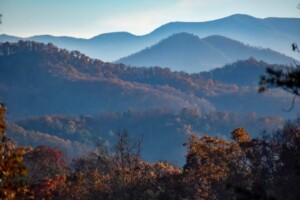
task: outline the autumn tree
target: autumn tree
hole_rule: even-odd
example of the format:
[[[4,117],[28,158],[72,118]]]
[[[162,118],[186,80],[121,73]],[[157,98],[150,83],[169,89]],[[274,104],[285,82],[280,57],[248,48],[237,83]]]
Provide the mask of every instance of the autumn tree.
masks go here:
[[[287,122],[282,130],[277,130],[273,135],[273,140],[277,147],[272,151],[276,152],[276,171],[274,172],[273,183],[274,184],[273,189],[274,196],[280,199],[300,199],[300,193],[299,189],[300,181],[300,117],[295,120]]]
[[[196,135],[192,135],[186,144],[188,151],[186,161],[183,172],[184,178],[184,184],[187,185],[185,194],[187,199],[222,199],[226,198],[226,190],[225,186],[228,179],[233,172],[233,168],[236,173],[238,173],[238,170],[234,169],[236,164],[239,163],[242,153],[237,143],[230,142],[220,138],[208,136],[202,136],[198,138]]]
[[[188,152],[182,175],[183,175],[181,184],[185,186],[181,197],[188,199],[273,199],[274,193],[273,185],[274,177],[280,167],[277,166],[278,162],[277,157],[279,153],[277,150],[278,145],[272,140],[266,137],[251,139],[244,128],[238,128],[232,131],[232,135],[233,142],[220,138],[208,136],[200,136],[192,135],[186,144]]]
[[[28,171],[31,175],[31,179],[36,181],[37,183],[47,178],[54,178],[55,176],[65,174],[67,170],[67,164],[66,159],[63,152],[60,150],[56,148],[47,146],[38,146],[31,151],[26,154],[24,158],[24,163],[26,164]]]
[[[23,162],[23,157],[26,151],[26,148],[20,147],[15,144],[14,141],[7,137],[6,136],[4,131],[6,126],[4,118],[4,115],[6,111],[4,104],[0,103],[0,199],[12,200],[15,199],[29,199],[31,196],[31,192],[29,187],[26,183],[26,178],[27,180],[28,174],[26,168]]]
[[[250,198],[248,199],[255,198],[268,199],[272,199],[273,194],[270,191],[271,186],[271,182],[274,172],[276,164],[276,158],[275,160],[276,153],[274,150],[276,146],[270,139],[270,138],[263,135],[263,137],[251,139],[248,134],[246,130],[242,128],[238,128],[231,132],[232,139],[234,139],[239,146],[240,149],[243,154],[244,168],[247,175],[242,178],[245,184],[243,185],[239,184],[235,184],[235,189],[238,195],[237,199]]]
[[[234,140],[239,144],[247,142],[251,141],[250,140],[249,134],[247,132],[244,128],[239,128],[235,129],[234,131],[232,131],[231,135],[233,140]]]
[[[179,193],[176,189],[180,183],[181,170],[178,168],[165,162],[149,163],[142,161],[140,154],[141,139],[135,141],[130,139],[128,133],[125,131],[121,131],[118,135],[118,139],[111,149],[107,145],[100,141],[97,146],[96,150],[87,156],[74,161],[72,173],[67,178],[67,184],[64,195],[60,198],[67,199],[106,199],[113,200],[122,199],[126,200],[153,199],[176,199]]]
[[[51,198],[53,191],[58,192],[59,187],[64,184],[66,178],[67,170],[67,164],[66,159],[63,152],[59,149],[47,146],[39,146],[28,152],[24,157],[24,162],[28,170],[30,177],[30,184],[31,184],[35,194],[35,198],[39,199],[45,197]]]
[[[102,140],[98,140],[96,149],[86,157],[75,160],[73,166],[75,171],[71,174],[70,179],[69,191],[73,191],[71,199],[93,199],[97,198],[110,199],[135,199],[133,185],[138,176],[138,172],[141,168],[140,149],[140,145],[141,141],[135,142],[130,141],[127,132],[122,131],[118,135],[118,140],[112,149],[109,149],[107,145]]]

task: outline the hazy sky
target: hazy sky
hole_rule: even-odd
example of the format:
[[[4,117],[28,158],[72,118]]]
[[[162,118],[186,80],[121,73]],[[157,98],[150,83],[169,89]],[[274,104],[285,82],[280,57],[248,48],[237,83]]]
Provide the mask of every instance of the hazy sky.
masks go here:
[[[171,21],[206,21],[224,17],[237,13],[248,14],[259,18],[272,17],[300,17],[300,9],[296,9],[300,0],[0,0],[0,12],[3,16],[0,28],[0,34],[4,33],[23,37],[41,34],[48,34],[60,36],[63,35],[87,38],[97,35],[101,33],[119,31],[127,31],[139,35],[145,34],[162,25]]]

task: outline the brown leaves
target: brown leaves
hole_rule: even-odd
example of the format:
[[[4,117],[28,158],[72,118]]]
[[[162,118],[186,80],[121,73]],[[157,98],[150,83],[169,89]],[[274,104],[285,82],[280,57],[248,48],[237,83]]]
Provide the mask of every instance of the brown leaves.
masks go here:
[[[11,140],[4,136],[5,123],[3,118],[6,110],[4,106],[0,106],[0,140],[1,138],[0,145],[0,189],[1,187],[0,194],[0,199],[8,199],[6,200],[24,198],[31,199],[31,193],[28,186],[24,185],[24,180],[28,174],[25,166],[23,163],[23,156],[25,153],[25,148],[19,147]]]
[[[233,140],[234,140],[239,144],[247,142],[251,141],[250,140],[250,138],[247,132],[244,128],[238,128],[236,129],[231,132],[231,136]]]

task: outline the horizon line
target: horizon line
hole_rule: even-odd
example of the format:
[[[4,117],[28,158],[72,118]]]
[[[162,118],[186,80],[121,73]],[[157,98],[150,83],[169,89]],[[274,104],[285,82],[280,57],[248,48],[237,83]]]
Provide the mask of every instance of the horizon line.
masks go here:
[[[171,21],[158,26],[151,31],[145,34],[135,34],[131,32],[122,30],[118,31],[106,32],[100,33],[96,35],[88,37],[81,37],[69,35],[57,35],[53,34],[53,35],[47,33],[41,34],[32,35],[26,36],[21,36],[12,34],[8,34],[4,33],[0,34],[1,35],[9,36],[12,37],[16,37],[24,39],[33,38],[31,37],[49,36],[62,38],[63,37],[73,38],[76,39],[89,40],[102,35],[110,34],[123,33],[131,35],[136,37],[140,37],[148,35],[154,32],[160,28],[166,25],[173,23],[203,23],[212,22],[224,19],[235,16],[239,15],[243,16],[247,16],[253,18],[265,20],[264,19],[274,18],[291,19],[300,19],[300,18],[294,17],[266,17],[262,18],[247,14],[235,13],[237,14],[233,14],[223,17],[205,21]]]

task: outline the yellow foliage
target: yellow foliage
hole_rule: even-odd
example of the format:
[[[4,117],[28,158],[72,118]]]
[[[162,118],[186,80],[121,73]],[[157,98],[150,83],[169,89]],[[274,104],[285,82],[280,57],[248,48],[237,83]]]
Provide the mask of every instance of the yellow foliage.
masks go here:
[[[195,195],[201,199],[217,199],[214,195],[215,193],[212,186],[215,182],[221,183],[227,179],[230,175],[232,173],[231,169],[234,162],[238,163],[239,158],[243,153],[241,149],[237,143],[227,141],[221,138],[206,136],[197,137],[194,133],[185,145],[187,146],[188,150],[187,158],[186,163],[184,167],[184,183],[192,186],[190,188],[197,187],[197,191]]]
[[[250,140],[250,138],[247,132],[244,128],[239,128],[235,129],[234,131],[232,131],[231,135],[232,133],[232,139],[233,139],[238,143],[240,144],[241,143],[249,142]]]
[[[4,106],[1,105],[0,108],[0,199],[12,200],[16,199],[25,198],[30,199],[30,191],[28,186],[23,183],[25,178],[28,174],[25,166],[23,163],[23,156],[25,153],[25,148],[17,147],[13,141],[6,137],[4,133],[5,127],[4,115],[6,110]]]

